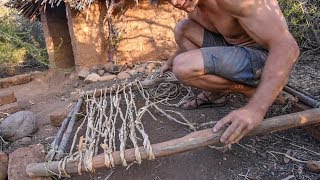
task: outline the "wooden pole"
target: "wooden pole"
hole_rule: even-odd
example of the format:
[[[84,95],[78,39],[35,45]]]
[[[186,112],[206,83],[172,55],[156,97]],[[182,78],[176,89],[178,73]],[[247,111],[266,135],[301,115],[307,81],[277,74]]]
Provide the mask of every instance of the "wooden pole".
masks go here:
[[[74,111],[74,108],[72,108],[72,109],[69,113],[67,117],[64,119],[62,124],[56,136],[55,137],[54,141],[51,144],[51,149],[46,157],[46,160],[52,161],[54,158],[59,147],[60,142],[63,136],[65,130],[69,122],[69,121],[71,118]]]
[[[294,89],[289,86],[285,86],[284,88],[284,92],[285,91],[290,94],[298,98],[298,100],[307,105],[313,108],[317,108],[318,104],[319,103],[315,100],[300,92]]]
[[[166,82],[171,83],[180,84],[178,80],[174,77],[170,78],[165,78],[159,78],[151,80],[147,80],[140,82],[139,82],[143,88],[148,89],[153,88],[160,84],[161,83]],[[107,94],[112,93],[112,94],[116,93],[118,86],[119,86],[119,89],[123,89],[123,88],[128,85],[124,84],[120,84],[120,87],[118,84],[113,84],[113,85],[107,88],[98,89],[94,90],[87,91],[83,94],[86,94],[92,96],[98,97],[102,94],[106,93]],[[138,89],[137,86],[136,86],[138,82],[133,82],[132,86],[132,90],[135,91],[139,90]],[[77,94],[77,92],[74,92],[74,94]],[[119,92],[122,93],[122,91]]]
[[[200,131],[194,132],[181,138],[175,139],[168,141],[152,145],[154,155],[157,157],[167,156],[192,150],[208,146],[209,145],[220,144],[219,139],[223,132],[213,133],[212,129],[206,129]],[[304,126],[320,123],[320,108],[314,109],[286,115],[271,118],[264,120],[260,126],[249,133],[247,136],[252,136],[274,132]],[[48,170],[56,173],[60,172],[58,170],[59,161],[52,161],[54,162],[30,164],[27,168],[26,172],[30,177],[47,176]],[[104,154],[100,154],[92,158],[92,164],[94,169],[97,169],[105,167],[104,160]],[[74,173],[78,172],[77,168],[78,164],[77,162],[66,162],[66,173]],[[125,158],[127,162],[131,162],[135,161],[135,149],[126,149],[125,152]],[[121,164],[120,152],[119,151],[113,153],[114,164]],[[148,156],[142,146],[139,149],[142,159],[148,159]],[[81,170],[84,170],[83,166]]]
[[[80,97],[78,100],[78,101],[72,112],[72,115],[70,120],[68,124],[68,126],[62,138],[55,158],[56,160],[60,160],[64,155],[65,148],[69,139],[70,136],[76,120],[77,116],[77,115],[79,112],[83,101],[83,97]]]

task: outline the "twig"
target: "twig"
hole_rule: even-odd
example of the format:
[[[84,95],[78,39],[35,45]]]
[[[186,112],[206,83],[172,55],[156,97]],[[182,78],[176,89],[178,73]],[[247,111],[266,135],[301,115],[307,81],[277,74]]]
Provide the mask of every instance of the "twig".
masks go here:
[[[250,149],[239,143],[236,143],[236,144],[245,149],[251,152],[252,153],[256,153],[256,150],[254,150]]]
[[[305,161],[297,159],[287,154],[279,152],[273,151],[267,151],[268,153],[272,153],[282,155],[291,160],[297,162],[304,163],[308,163],[308,161]]]
[[[316,154],[314,155],[320,156],[320,153],[318,153],[314,151],[301,146],[297,145],[293,143],[288,143],[291,145],[299,148],[310,152]]]
[[[268,153],[274,157],[277,161],[279,160],[274,154],[268,151],[266,152]]]
[[[276,134],[277,133],[272,133],[273,135],[284,140],[292,142],[297,143],[297,142],[291,139],[284,137],[281,136]],[[313,145],[303,142],[298,142],[309,146],[313,146]]]
[[[280,180],[290,180],[296,177],[293,175],[291,175],[287,177]]]
[[[216,124],[218,121],[212,121],[208,122],[200,123],[195,127],[198,129],[205,126],[212,125]]]
[[[3,142],[5,144],[10,144],[4,140],[2,136],[0,136],[0,138]]]
[[[108,180],[114,172],[114,170],[112,170],[105,178],[104,180]]]
[[[239,174],[238,175],[238,176],[243,177],[246,179],[249,179],[248,174],[249,176],[250,170],[249,168],[246,174],[247,175]]]

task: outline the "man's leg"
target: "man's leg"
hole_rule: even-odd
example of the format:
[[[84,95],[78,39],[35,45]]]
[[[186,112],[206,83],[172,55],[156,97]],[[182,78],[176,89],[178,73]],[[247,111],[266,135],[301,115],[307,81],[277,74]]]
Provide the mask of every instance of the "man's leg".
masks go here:
[[[196,49],[198,49],[202,46],[204,34],[204,29],[201,25],[194,21],[190,19],[185,19],[180,21],[179,21],[175,27],[174,31],[174,35],[176,43],[178,44],[178,48],[174,54],[170,57],[161,69],[161,72],[169,70],[172,70],[172,67],[173,61],[177,55],[181,54],[181,53]]]
[[[190,19],[186,19],[179,22],[176,26],[174,32],[176,42],[180,48],[176,52],[168,61],[173,63],[173,71],[177,77],[180,81],[186,84],[207,91],[199,95],[199,99],[205,99],[209,98],[211,100],[221,96],[224,92],[240,92],[246,95],[246,96],[250,96],[249,88],[245,88],[246,86],[224,79],[218,76],[212,75],[204,75],[204,67],[203,60],[200,49],[203,45],[204,41],[204,35],[205,31],[203,26],[196,22]],[[193,106],[197,105],[196,102],[192,101],[187,105]],[[214,44],[214,42],[209,45],[214,46],[220,46],[220,44]],[[218,99],[217,103],[226,100],[222,98],[223,99]],[[198,105],[202,103],[198,101]]]
[[[255,91],[255,88],[248,86],[235,82],[228,80],[216,75],[209,75],[205,74],[204,63],[202,53],[200,49],[189,51],[181,54],[176,57],[173,62],[173,72],[180,82],[186,85],[198,88],[207,91],[199,95],[199,99],[207,100],[205,99],[209,96],[209,100],[214,99],[221,96],[221,93],[239,93],[243,94],[248,97],[252,96]],[[187,107],[194,107],[202,104],[200,102],[195,100],[186,104]]]

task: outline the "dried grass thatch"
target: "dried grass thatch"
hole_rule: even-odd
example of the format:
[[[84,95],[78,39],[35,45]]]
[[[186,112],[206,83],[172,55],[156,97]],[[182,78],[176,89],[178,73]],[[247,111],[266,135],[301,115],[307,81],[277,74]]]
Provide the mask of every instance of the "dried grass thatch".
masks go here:
[[[29,19],[35,19],[39,16],[40,12],[40,10],[44,10],[45,11],[47,7],[49,7],[53,8],[58,6],[62,3],[66,3],[66,4],[70,5],[71,8],[76,9],[81,11],[87,9],[93,2],[98,0],[9,0],[9,1],[6,5],[11,8],[17,9],[22,15]],[[105,0],[105,3],[108,10],[108,12],[112,11],[116,6],[124,4],[125,1],[130,1],[128,0]],[[149,3],[157,4],[159,0],[148,0],[151,2]],[[137,3],[138,3],[139,0],[133,0]]]

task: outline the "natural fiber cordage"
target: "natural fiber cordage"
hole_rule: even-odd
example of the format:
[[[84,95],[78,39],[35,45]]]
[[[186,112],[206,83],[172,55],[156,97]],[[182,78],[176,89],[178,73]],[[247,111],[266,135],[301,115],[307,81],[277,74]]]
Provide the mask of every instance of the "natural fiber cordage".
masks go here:
[[[93,172],[92,162],[92,158],[97,155],[100,150],[104,153],[105,167],[114,167],[112,152],[119,151],[123,166],[128,166],[124,156],[124,152],[128,146],[135,148],[135,159],[138,164],[142,162],[139,150],[139,143],[142,144],[150,159],[156,158],[153,153],[151,143],[148,134],[143,125],[144,121],[143,117],[148,113],[152,119],[157,120],[154,113],[158,113],[166,118],[189,128],[195,131],[195,124],[189,122],[181,113],[171,110],[162,109],[163,105],[178,106],[182,101],[176,104],[170,103],[170,100],[175,100],[178,96],[185,95],[190,96],[191,92],[190,89],[174,83],[163,80],[163,82],[157,82],[153,88],[144,89],[143,83],[137,81],[131,82],[127,82],[111,87],[113,90],[108,89],[87,93],[83,93],[85,108],[85,116],[82,122],[76,130],[69,153],[60,161],[59,168],[59,176],[68,176],[65,169],[66,162],[73,161],[78,161],[78,173],[81,174],[82,167],[87,171]],[[138,97],[144,101],[138,103]],[[169,79],[168,73],[165,78]]]

